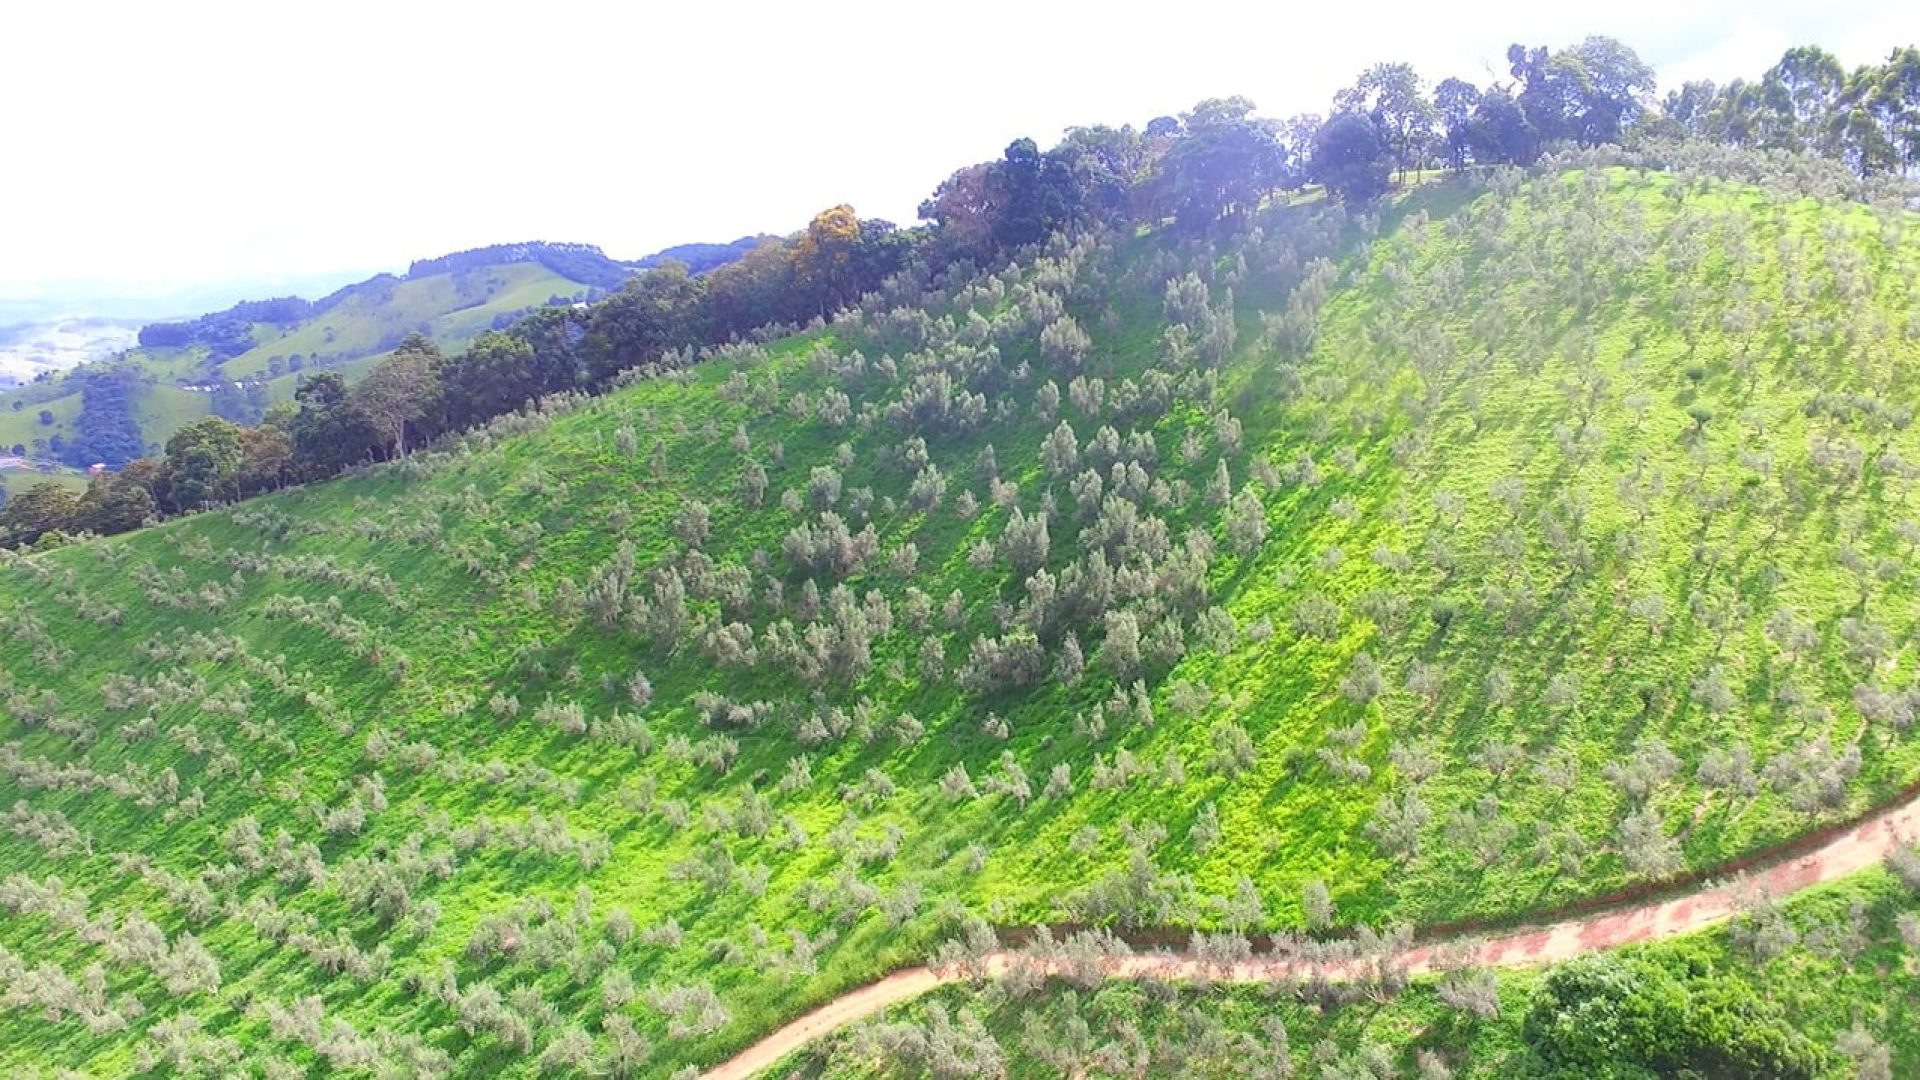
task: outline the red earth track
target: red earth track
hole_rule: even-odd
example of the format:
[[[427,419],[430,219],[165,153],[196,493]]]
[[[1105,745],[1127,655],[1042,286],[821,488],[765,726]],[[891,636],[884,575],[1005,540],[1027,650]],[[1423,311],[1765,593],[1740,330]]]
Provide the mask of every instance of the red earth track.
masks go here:
[[[1782,846],[1787,857],[1759,862],[1735,881],[1708,882],[1679,894],[1554,921],[1536,922],[1493,933],[1462,933],[1412,945],[1387,960],[1412,976],[1446,965],[1505,967],[1552,963],[1585,953],[1700,930],[1734,914],[1751,895],[1779,897],[1870,868],[1920,833],[1920,797],[1910,792],[1902,800],[1850,827],[1819,835],[1811,847],[1803,839]],[[745,1080],[813,1041],[947,983],[963,981],[965,974],[916,965],[845,993],[774,1031],[704,1075],[710,1080]],[[1351,975],[1355,960],[1317,962],[1282,956],[1259,956],[1224,969],[1179,952],[1155,952],[1110,956],[1106,967],[1111,976],[1234,982],[1286,981],[1315,977],[1337,979]],[[1018,953],[1007,949],[986,956],[983,967],[990,974],[1001,973],[1022,959]]]

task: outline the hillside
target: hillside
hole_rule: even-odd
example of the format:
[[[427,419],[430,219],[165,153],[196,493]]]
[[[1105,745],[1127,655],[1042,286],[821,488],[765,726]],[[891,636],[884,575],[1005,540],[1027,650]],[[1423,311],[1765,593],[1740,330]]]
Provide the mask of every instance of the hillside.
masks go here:
[[[1210,245],[1166,230],[1049,246],[1003,272],[948,282],[903,280],[852,318],[491,428],[389,467],[0,567],[0,806],[14,806],[0,841],[0,973],[28,967],[62,1006],[0,1011],[0,1067],[120,1074],[159,1060],[186,1074],[238,1061],[512,1076],[581,1066],[656,1075],[713,1063],[806,1006],[992,923],[1299,930],[1516,917],[1725,863],[1882,802],[1920,777],[1914,718],[1917,338],[1912,329],[1920,245],[1909,214],[1694,178],[1599,168],[1433,184],[1363,218],[1316,197],[1272,208],[1243,237]]]
[[[85,370],[125,369],[130,410],[138,427],[139,451],[126,439],[103,446],[80,426],[84,373],[0,393],[0,448],[83,465],[99,459],[116,466],[139,452],[156,452],[177,429],[200,417],[214,414],[253,423],[268,405],[291,399],[302,374],[334,369],[356,378],[411,333],[421,332],[445,350],[458,351],[483,332],[557,300],[580,301],[618,283],[626,268],[585,245],[507,245],[416,262],[406,276],[380,275],[311,302],[296,298],[250,302],[185,323],[150,325],[141,331],[140,346]]]

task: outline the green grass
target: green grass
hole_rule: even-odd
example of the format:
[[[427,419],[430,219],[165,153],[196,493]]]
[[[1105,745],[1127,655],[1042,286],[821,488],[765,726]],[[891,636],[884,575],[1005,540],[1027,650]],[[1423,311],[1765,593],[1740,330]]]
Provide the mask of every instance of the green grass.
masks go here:
[[[136,419],[151,445],[164,446],[164,439],[155,439],[159,432],[174,432],[195,420],[211,414],[211,395],[162,384],[143,387],[137,399]]]
[[[150,447],[156,449],[164,444],[164,437],[196,419],[211,414],[211,396],[166,384],[147,383],[136,387],[133,396],[135,418]],[[41,405],[29,406],[21,412],[0,413],[0,448],[24,443],[34,455],[34,439],[50,440],[56,433],[69,440],[77,438],[77,420],[80,409],[80,395],[76,392]],[[49,426],[40,423],[38,413],[42,408],[54,414],[55,423]]]
[[[292,401],[301,381],[312,373],[307,371],[288,373],[265,381],[269,403]],[[338,373],[350,382],[361,378],[379,364],[389,353],[381,353],[376,355],[349,361],[327,369]]]
[[[1321,204],[1277,208],[1257,241],[1206,250],[1155,235],[1077,251],[927,304],[929,317],[882,316],[721,358],[411,462],[17,564],[0,572],[0,727],[27,763],[0,775],[0,804],[59,811],[94,844],[85,856],[0,834],[0,868],[86,890],[96,908],[147,915],[211,949],[225,978],[218,992],[167,995],[140,962],[102,961],[151,1011],[122,1033],[5,1012],[0,1067],[127,1072],[154,1021],[189,1013],[259,1056],[316,1061],[264,1008],[319,993],[331,1018],[427,1040],[465,1073],[523,1074],[570,1021],[608,1047],[602,1015],[626,1015],[655,1045],[648,1072],[711,1062],[809,1005],[926,952],[967,911],[1003,924],[1117,914],[1084,898],[1098,885],[1139,921],[1218,926],[1222,900],[1250,886],[1270,927],[1300,926],[1302,886],[1324,879],[1342,924],[1510,917],[1738,856],[1872,805],[1920,774],[1920,749],[1897,719],[1863,721],[1855,686],[1910,686],[1916,611],[1909,559],[1920,434],[1896,420],[1914,400],[1915,341],[1904,332],[1920,245],[1867,212],[1617,172],[1550,177],[1505,194],[1432,184],[1384,213],[1378,238]],[[1049,668],[1073,628],[1091,664],[1080,683],[969,691],[952,673],[1027,600],[1026,574],[968,553],[1007,522],[976,465],[987,444],[1025,513],[1056,502],[1047,570],[1060,581],[1087,552],[1070,487],[1041,466],[1040,385],[1076,374],[1041,352],[1033,312],[1061,301],[1093,338],[1078,373],[1105,381],[1102,415],[1061,403],[1085,455],[1103,424],[1154,436],[1137,514],[1164,522],[1170,549],[1213,552],[1181,617],[1189,651],[1126,694],[1099,660],[1101,623],[1067,612],[1046,629]],[[846,444],[841,514],[876,531],[878,556],[843,582],[860,604],[892,608],[864,670],[811,682],[797,676],[804,575],[781,550],[800,516],[779,507]],[[234,902],[266,901],[392,956],[366,978],[341,974],[233,907],[199,918],[171,880],[113,855],[137,854]],[[910,434],[883,410],[943,377],[985,399],[978,427],[917,429],[948,485],[938,507],[908,505]],[[353,884],[412,835],[457,866],[404,884],[441,912],[430,928],[399,930],[357,902]],[[1168,357],[1162,283],[1193,269],[1238,335],[1217,368]],[[678,1037],[643,999],[609,1010],[598,986],[611,966],[645,989],[710,984],[731,1016],[713,1031]],[[1115,549],[1117,606],[1155,622],[1182,573],[1145,526]],[[537,987],[563,1023],[523,996],[531,1054],[434,996],[446,964],[462,986]],[[316,847],[330,884],[237,858],[222,842],[240,818]],[[0,946],[80,972],[105,952],[32,916],[0,922]],[[1242,557],[1205,490],[1223,461],[1235,492],[1260,487],[1269,537]],[[607,851],[603,862],[474,833],[538,813]],[[1416,851],[1389,851],[1367,831],[1383,802],[1417,794],[1431,813]],[[636,630],[634,612],[661,606],[652,571],[672,565],[694,582],[683,627]],[[1668,867],[1628,865],[1619,829],[1644,803],[1675,847]],[[534,716],[549,699],[604,725],[638,714],[649,739],[582,738]],[[1768,774],[1747,788],[1703,785],[1698,765],[1739,741]],[[1657,737],[1675,758],[1634,797],[1604,770]],[[319,818],[380,776],[385,793],[360,830],[325,831]],[[586,611],[625,543],[636,568],[610,626]],[[554,905],[553,926],[521,913],[512,951],[489,953],[479,928],[535,901]],[[725,668],[710,641],[728,623],[752,627],[756,663]],[[675,518],[696,498],[712,509],[702,555],[675,539]],[[1382,672],[1380,693],[1362,704],[1339,689],[1364,651]],[[821,942],[816,970],[774,975],[795,931]],[[702,693],[766,707],[759,720],[701,719]],[[989,793],[1007,755],[1030,777],[1031,801]],[[1781,757],[1824,736],[1830,759],[1857,745],[1856,770]],[[1766,629],[1784,607],[1815,641],[1786,652]],[[1255,750],[1237,773],[1214,761],[1231,724]],[[770,475],[764,507],[737,494],[749,459]],[[675,921],[683,934],[624,937],[605,922],[617,910],[645,930]],[[829,389],[850,395],[850,423],[830,427],[817,409]],[[1418,783],[1394,762],[1426,744],[1435,774]],[[982,794],[949,800],[939,784],[960,765]],[[1282,319],[1304,275],[1325,297]],[[1122,386],[1165,405],[1115,414]],[[1201,614],[1228,612],[1233,631],[1206,642]],[[909,616],[911,585],[936,609],[923,627]],[[815,361],[860,350],[863,375]],[[727,739],[738,748],[727,769],[700,762]],[[638,670],[654,693],[637,707],[624,688]],[[942,674],[920,670],[927,640],[941,648]],[[1044,792],[1061,765],[1071,790]]]
[[[77,492],[85,490],[89,478],[84,471],[62,468],[51,471],[32,469],[9,468],[0,470],[0,484],[4,484],[12,494],[19,494],[40,483],[53,483]]]
[[[54,434],[62,434],[69,438],[73,437],[73,425],[80,408],[80,395],[76,392],[68,396],[48,401],[28,404],[17,411],[8,406],[0,410],[0,448],[10,448],[17,444],[32,448],[35,439],[51,439]],[[54,424],[43,424],[38,415],[44,410],[53,415]]]

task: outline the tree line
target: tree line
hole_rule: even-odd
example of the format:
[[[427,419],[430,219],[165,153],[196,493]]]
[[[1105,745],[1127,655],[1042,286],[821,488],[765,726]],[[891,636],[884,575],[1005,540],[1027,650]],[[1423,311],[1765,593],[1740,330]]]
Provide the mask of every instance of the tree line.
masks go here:
[[[1557,148],[1688,140],[1822,156],[1843,162],[1862,178],[1909,173],[1920,163],[1920,49],[1896,48],[1884,63],[1846,72],[1832,54],[1813,45],[1794,48],[1755,82],[1689,82],[1656,101],[1654,69],[1616,39],[1592,37],[1566,49],[1510,45],[1509,77],[1480,86],[1455,77],[1430,85],[1408,63],[1377,63],[1334,96],[1328,116],[1260,117],[1245,97],[1203,100],[1187,112],[1135,127],[1077,126],[1044,153],[1030,137],[1014,140],[1000,158],[956,170],[918,209],[924,224],[906,230],[839,206],[820,212],[800,233],[765,240],[736,261],[697,275],[675,261],[642,272],[589,309],[543,308],[503,331],[487,332],[458,356],[443,356],[423,338],[411,337],[357,386],[324,372],[303,380],[292,403],[271,409],[253,430],[213,417],[179,432],[159,459],[132,460],[79,495],[43,484],[0,507],[0,545],[21,546],[83,532],[118,533],[152,520],[393,458],[444,434],[469,429],[553,394],[605,391],[622,372],[688,364],[705,348],[822,321],[909,267],[932,281],[951,269],[994,265],[1057,233],[1166,224],[1195,235],[1236,231],[1266,200],[1316,184],[1346,203],[1366,203],[1423,170],[1534,164]]]

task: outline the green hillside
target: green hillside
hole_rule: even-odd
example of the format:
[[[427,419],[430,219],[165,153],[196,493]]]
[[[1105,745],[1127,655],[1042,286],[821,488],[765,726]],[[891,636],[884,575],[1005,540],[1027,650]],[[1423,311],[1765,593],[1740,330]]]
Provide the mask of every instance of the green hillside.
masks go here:
[[[25,397],[25,388],[7,392],[8,400],[4,408],[0,408],[0,448],[10,448],[18,444],[31,447],[35,439],[49,439],[52,435],[72,433],[80,408],[78,392],[36,399]],[[39,415],[44,411],[51,414],[53,421],[50,425]]]
[[[22,491],[39,483],[51,481],[76,491],[84,490],[87,480],[87,475],[76,470],[58,469],[49,471],[33,468],[5,467],[0,469],[0,486],[14,492]]]
[[[318,370],[338,370],[351,379],[366,371],[409,333],[422,332],[445,351],[459,351],[498,320],[547,304],[552,297],[584,297],[592,288],[535,262],[478,266],[408,278],[380,277],[350,288],[342,300],[325,311],[289,325],[254,323],[251,348],[220,361],[204,346],[134,348],[111,363],[133,365],[140,379],[133,392],[133,413],[148,450],[157,451],[176,430],[198,418],[224,411],[210,387],[217,382],[259,383],[256,391],[233,390],[226,415],[244,418],[269,404],[291,399],[300,377]],[[19,445],[35,456],[59,457],[55,436],[65,443],[79,439],[80,392],[74,379],[0,392],[0,451]],[[39,421],[41,409],[54,415],[51,425]]]
[[[572,296],[587,288],[535,263],[488,266],[478,270],[396,281],[387,289],[352,295],[336,307],[286,332],[262,325],[258,346],[225,362],[223,371],[232,379],[252,378],[267,372],[277,376],[283,369],[268,371],[271,358],[298,355],[359,359],[384,353],[409,332],[420,330],[446,351],[457,351],[490,326],[496,315],[545,305],[552,296]]]
[[[988,923],[1295,929],[1512,917],[1722,863],[1877,804],[1920,776],[1913,722],[1920,342],[1912,332],[1920,245],[1910,213],[1614,168],[1429,186],[1366,218],[1319,199],[1273,208],[1246,237],[1212,246],[1164,232],[1067,244],[992,276],[901,285],[825,330],[746,348],[357,476],[0,566],[0,806],[14,806],[0,840],[0,974],[17,958],[62,1006],[0,1011],[0,1070],[220,1072],[231,1065],[519,1076],[584,1068],[662,1076],[715,1061],[801,1009]]]

